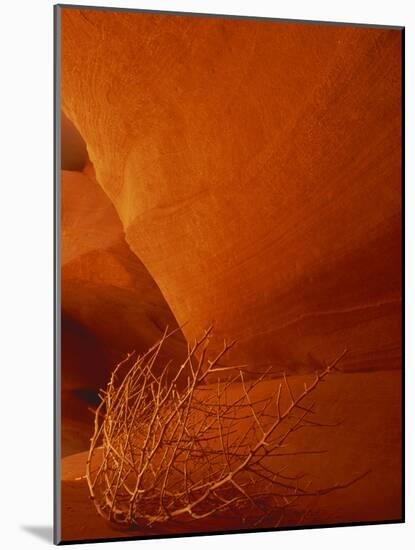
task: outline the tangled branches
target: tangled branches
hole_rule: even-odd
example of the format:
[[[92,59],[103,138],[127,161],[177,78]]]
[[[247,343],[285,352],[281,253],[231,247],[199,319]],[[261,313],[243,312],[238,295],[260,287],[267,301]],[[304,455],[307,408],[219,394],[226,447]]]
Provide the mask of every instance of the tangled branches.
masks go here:
[[[312,492],[301,476],[289,476],[286,472],[288,457],[285,447],[290,436],[301,428],[317,424],[308,418],[312,410],[306,399],[329,373],[333,371],[345,352],[316,376],[309,386],[305,384],[300,394],[295,396],[286,376],[279,380],[272,380],[268,371],[252,381],[247,379],[243,367],[222,367],[221,359],[233,345],[225,343],[222,352],[209,361],[207,354],[210,330],[188,350],[187,357],[173,377],[167,363],[159,376],[154,376],[154,365],[169,334],[165,333],[159,342],[144,355],[137,358],[131,353],[113,372],[95,416],[95,429],[88,458],[86,476],[91,496],[99,513],[108,520],[134,529],[163,524],[169,521],[189,521],[218,517],[235,518],[244,525],[248,518],[251,526],[276,525],[284,510],[300,498],[332,491],[341,485]],[[269,384],[276,384],[275,391],[269,393]]]

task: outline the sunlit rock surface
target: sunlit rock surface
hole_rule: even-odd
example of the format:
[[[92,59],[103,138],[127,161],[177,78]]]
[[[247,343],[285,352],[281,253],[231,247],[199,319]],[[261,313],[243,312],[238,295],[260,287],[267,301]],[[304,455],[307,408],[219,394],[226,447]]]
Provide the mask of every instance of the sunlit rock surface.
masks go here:
[[[173,16],[66,9],[62,11],[62,107],[85,139],[97,179],[118,213],[130,248],[115,239],[103,249],[102,244],[65,264],[62,273],[73,281],[64,309],[77,308],[87,324],[79,280],[89,300],[97,300],[104,315],[107,305],[95,288],[112,287],[123,305],[102,335],[111,338],[123,317],[129,316],[127,331],[135,331],[131,318],[141,316],[143,289],[135,287],[133,253],[143,262],[165,297],[189,341],[213,321],[220,342],[223,336],[240,341],[234,357],[258,366],[270,363],[293,371],[314,369],[324,360],[332,358],[347,346],[350,350],[344,369],[392,368],[400,366],[401,302],[401,105],[400,32],[390,30]],[[112,280],[99,280],[109,270]]]

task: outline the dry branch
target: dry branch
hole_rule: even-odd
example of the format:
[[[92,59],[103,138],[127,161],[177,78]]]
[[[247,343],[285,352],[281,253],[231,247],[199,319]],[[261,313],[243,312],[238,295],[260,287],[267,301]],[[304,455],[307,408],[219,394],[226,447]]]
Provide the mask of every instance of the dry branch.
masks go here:
[[[286,456],[314,452],[309,450],[288,453],[285,449],[290,436],[301,428],[324,425],[306,418],[313,412],[312,406],[305,404],[306,399],[336,367],[345,352],[316,376],[312,382],[296,396],[286,376],[276,383],[275,394],[262,399],[258,390],[262,382],[274,383],[268,370],[253,381],[248,380],[243,367],[222,367],[219,361],[235,343],[225,344],[222,350],[214,359],[207,359],[210,328],[188,351],[187,358],[172,376],[167,363],[159,376],[155,376],[153,367],[167,338],[171,336],[166,331],[160,341],[141,357],[130,354],[115,369],[105,391],[100,392],[101,403],[95,413],[95,427],[88,456],[86,477],[91,496],[99,513],[107,520],[130,527],[142,528],[172,521],[192,521],[217,516],[235,518],[244,523],[248,518],[256,526],[265,524],[278,525],[287,507],[291,507],[301,498],[320,495],[351,484],[347,484],[311,491],[302,476],[286,476]],[[217,376],[216,389],[211,383],[207,392],[206,380]]]

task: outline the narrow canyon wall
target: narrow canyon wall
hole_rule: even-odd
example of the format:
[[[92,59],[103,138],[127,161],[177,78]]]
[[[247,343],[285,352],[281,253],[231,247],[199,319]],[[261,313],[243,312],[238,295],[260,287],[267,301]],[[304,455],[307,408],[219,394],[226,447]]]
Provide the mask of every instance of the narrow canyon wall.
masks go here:
[[[177,328],[177,323],[159,289],[141,262],[131,251],[125,241],[121,223],[113,206],[94,179],[92,168],[88,166],[83,172],[62,171],[61,190],[62,207],[61,224],[62,243],[61,258],[61,289],[62,309],[64,314],[75,320],[99,338],[117,361],[129,351],[143,353],[159,339],[167,325],[172,330]],[[178,333],[166,343],[166,352],[169,358],[181,357],[186,348],[184,338]],[[91,364],[91,380],[96,379],[92,373],[95,365]]]
[[[62,13],[62,107],[85,140],[98,181],[116,209],[130,249],[141,260],[161,290],[189,341],[214,322],[218,343],[223,337],[239,339],[233,358],[259,366],[270,363],[285,369],[307,370],[332,357],[346,346],[351,350],[345,369],[387,368],[400,366],[401,272],[401,34],[395,30],[126,13],[63,8]],[[128,318],[140,304],[127,299],[117,314]],[[103,262],[101,272],[105,274],[112,256],[103,261],[100,254],[90,257],[92,263]],[[81,272],[73,259],[63,273]],[[113,271],[128,279],[123,265]],[[74,285],[70,301],[74,302],[79,291]],[[116,326],[108,326],[108,338]]]
[[[177,328],[177,323],[159,289],[141,262],[131,251],[126,243],[121,223],[113,205],[95,179],[92,166],[88,163],[82,172],[63,170],[61,180],[61,295],[62,317],[61,321],[62,437],[62,451],[64,455],[88,448],[93,415],[87,408],[94,408],[98,402],[98,390],[105,387],[115,365],[131,351],[142,354],[159,339],[167,326],[173,329]],[[177,332],[166,344],[161,361],[172,360],[173,365],[181,361],[188,347],[181,332]],[[72,156],[78,166],[79,158]]]

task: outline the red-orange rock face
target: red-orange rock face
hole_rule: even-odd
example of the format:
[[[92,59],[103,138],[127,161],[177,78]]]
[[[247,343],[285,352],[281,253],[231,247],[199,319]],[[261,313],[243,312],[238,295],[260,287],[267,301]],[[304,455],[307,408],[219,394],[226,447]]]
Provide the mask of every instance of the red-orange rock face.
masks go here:
[[[104,388],[115,365],[129,352],[143,353],[159,339],[167,325],[172,329],[177,328],[177,323],[159,289],[143,265],[127,246],[120,220],[111,202],[96,181],[91,166],[86,166],[83,172],[75,171],[61,171],[61,279],[62,329],[61,350],[62,408],[62,451],[66,454],[87,448],[91,434],[92,414],[86,409],[95,407],[99,388]],[[179,331],[175,337],[170,338],[166,344],[164,360],[180,361],[187,347],[183,335]]]
[[[62,107],[85,139],[98,181],[116,209],[129,246],[150,272],[163,294],[189,340],[213,322],[218,336],[239,339],[238,359],[258,365],[269,362],[294,368],[309,368],[350,347],[349,368],[382,368],[400,365],[401,258],[401,33],[394,30],[126,13],[62,9]],[[101,265],[100,274],[109,271],[125,285],[129,276],[122,262],[98,255],[91,257],[91,264]],[[119,315],[132,316],[137,301]],[[71,261],[65,272],[81,270]]]
[[[159,289],[142,264],[126,244],[121,224],[114,207],[96,182],[91,168],[87,167],[84,172],[62,171],[61,190],[62,205],[61,226],[62,242],[61,253],[62,275],[62,312],[78,322],[100,340],[105,348],[112,351],[112,357],[119,359],[132,349],[142,354],[157,341],[168,325],[173,330],[177,324]],[[176,339],[172,337],[167,344],[168,352],[173,358],[182,355],[184,342],[179,335]],[[99,366],[91,362],[90,371],[99,370]],[[83,372],[82,379],[88,378],[88,372]],[[90,373],[90,379],[94,382],[94,374]],[[73,368],[67,375],[74,376]],[[108,372],[104,376],[104,383],[107,379]]]

